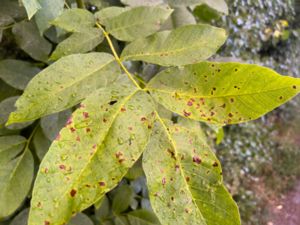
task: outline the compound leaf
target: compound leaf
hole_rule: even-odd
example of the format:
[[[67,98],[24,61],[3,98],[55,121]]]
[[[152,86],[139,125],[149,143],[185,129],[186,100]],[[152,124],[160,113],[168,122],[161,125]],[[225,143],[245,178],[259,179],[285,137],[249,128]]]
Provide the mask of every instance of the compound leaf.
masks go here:
[[[85,32],[86,30],[91,28],[95,26],[95,19],[93,14],[87,10],[81,9],[75,8],[77,9],[70,9],[66,10],[58,17],[53,21],[52,20],[51,24],[70,32]]]
[[[121,1],[123,4],[128,5],[132,7],[143,6],[152,6],[159,5],[164,3],[164,0],[146,0],[148,1],[142,0],[121,0]]]
[[[227,225],[236,225],[240,224],[238,208],[222,183],[220,164],[213,153],[204,141],[202,137],[198,135],[197,129],[170,124],[172,123],[161,120],[155,125],[153,134],[143,156],[143,166],[147,179],[151,204],[161,223],[166,225],[177,224],[214,225],[222,224]]]
[[[34,172],[34,163],[32,155],[29,149],[25,147],[27,140],[21,136],[14,135],[12,136],[6,136],[0,137],[0,219],[1,219],[10,215],[20,206],[26,197],[30,189],[33,178]]]
[[[105,26],[106,30],[116,38],[123,41],[132,41],[138,38],[145,37],[159,30],[161,26],[161,24],[165,22],[172,12],[172,9],[167,9],[160,7],[151,7],[141,6],[139,7],[133,8],[122,13],[117,16],[111,18],[107,18],[102,21]]]
[[[77,104],[93,91],[114,81],[117,76],[120,72],[120,70],[112,55],[105,53],[89,53],[87,54],[76,54],[64,57],[46,68],[34,77],[30,82],[22,95],[16,103],[17,110],[10,115],[8,124],[33,120],[52,113],[58,112],[71,107]]]
[[[51,58],[52,60],[56,60],[64,56],[66,56],[72,54],[80,53],[84,53],[88,52],[92,50],[103,41],[104,37],[102,32],[99,29],[95,28],[91,28],[93,29],[88,29],[84,32],[76,32],[74,33],[69,37],[63,41],[59,43],[54,52],[52,53]]]
[[[98,22],[102,24],[106,24],[108,21],[110,19],[117,16],[126,11],[130,9],[127,7],[128,8],[113,6],[111,7],[107,7],[101,10],[96,13],[95,12],[95,17]]]
[[[190,119],[199,120],[222,125],[229,124],[234,124],[256,119],[284,103],[300,92],[300,79],[286,76],[281,76],[270,69],[255,65],[235,63],[226,63],[202,62],[202,63],[186,66],[182,69],[176,68],[167,69],[158,74],[155,78],[150,81],[148,87],[154,98],[168,109]]]
[[[150,96],[144,92],[137,89],[131,85],[112,86],[98,90],[88,97],[74,113],[51,146],[48,152],[42,161],[35,184],[31,203],[32,207],[30,212],[29,225],[43,224],[60,225],[67,222],[74,213],[81,211],[95,203],[104,196],[104,194],[117,185],[128,170],[135,162],[139,158],[148,142],[152,129],[154,117],[152,102]]]
[[[40,69],[25,61],[11,59],[8,59],[0,61],[0,78],[6,82],[6,83],[15,88],[20,90],[24,90],[27,84],[40,70]]]
[[[225,41],[226,39],[226,35],[225,30],[208,25],[185,25],[187,26],[182,26],[172,31],[164,31],[157,33],[145,38],[138,39],[128,45],[123,51],[121,56],[121,60],[139,60],[161,65],[166,66],[177,66],[195,63],[202,61],[212,56]]]

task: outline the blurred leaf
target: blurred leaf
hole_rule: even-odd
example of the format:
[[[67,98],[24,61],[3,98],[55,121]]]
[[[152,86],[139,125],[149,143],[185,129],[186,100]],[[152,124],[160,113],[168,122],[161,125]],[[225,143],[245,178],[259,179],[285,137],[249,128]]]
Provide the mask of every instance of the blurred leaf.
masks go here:
[[[163,31],[145,38],[138,39],[126,46],[121,55],[121,60],[140,60],[164,66],[177,66],[195,63],[202,61],[212,56],[225,41],[226,39],[226,35],[225,30],[215,27],[207,25],[187,25],[178,28],[172,31]]]
[[[132,41],[138,38],[144,37],[154,33],[160,29],[161,24],[165,22],[165,20],[169,17],[172,12],[172,10],[159,7],[149,7],[142,6],[133,8],[122,13],[117,16],[111,18],[107,18],[103,21],[107,32],[111,34],[118,39],[124,41]]]
[[[0,128],[3,128],[8,119],[10,113],[16,110],[15,103],[20,96],[12,96],[14,97],[10,97],[0,102]],[[28,122],[24,123],[14,124],[7,127],[9,129],[15,130],[16,129],[23,129],[33,123],[31,122]]]
[[[43,224],[46,220],[51,224],[60,224],[65,223],[69,220],[71,215],[84,209],[92,205],[105,195],[104,194],[116,186],[124,176],[128,170],[141,155],[151,133],[154,118],[153,111],[152,102],[148,94],[137,89],[132,84],[128,85],[123,84],[121,85],[112,85],[108,88],[98,90],[91,95],[83,102],[81,107],[74,112],[71,119],[66,127],[62,129],[58,137],[52,144],[48,152],[41,163],[33,192],[32,205],[29,221],[29,225]],[[43,188],[47,182],[47,189]]]
[[[54,20],[57,17],[63,12],[64,8],[64,0],[38,0],[39,4],[40,2],[41,9],[38,10],[35,16],[35,20],[41,34],[43,34],[45,30],[46,30],[51,26],[50,21]]]
[[[160,223],[158,219],[154,213],[150,211],[142,209],[138,210],[136,210],[128,213],[127,215],[126,213],[130,225],[150,225],[154,224],[159,225]]]
[[[13,87],[20,90],[24,90],[29,81],[41,70],[39,68],[35,67],[30,63],[25,61],[11,59],[7,59],[5,60],[0,61],[0,78]]]
[[[72,112],[70,109],[67,109],[67,110],[57,113],[49,115],[45,117],[41,118],[41,126],[46,137],[52,142],[57,136],[59,132],[66,124],[69,117],[71,116]]]
[[[38,0],[21,0],[23,4],[26,9],[29,21],[32,18],[41,7],[41,5],[40,5]]]
[[[203,5],[196,6],[193,11],[194,15],[199,18],[201,22],[210,23],[211,23],[212,20],[215,20],[220,18],[220,14],[214,9],[205,4],[201,4]]]
[[[221,143],[224,138],[224,130],[221,126],[217,131],[216,134],[216,144],[219,145]]]
[[[71,219],[67,225],[94,225],[93,221],[86,215],[82,213],[78,213],[76,216]]]
[[[12,113],[9,119],[8,124],[32,120],[72,107],[80,102],[93,91],[105,86],[113,82],[119,74],[120,70],[118,65],[110,54],[102,53],[89,53],[87,54],[76,54],[64,57],[49,66],[34,77],[28,85],[20,99],[16,102],[17,111]]]
[[[42,161],[43,158],[47,152],[51,144],[51,141],[47,138],[43,132],[42,128],[39,125],[39,127],[36,131],[33,137],[32,144],[33,142],[34,149],[36,154],[40,161]]]
[[[21,20],[25,18],[26,16],[26,12],[24,8],[19,4],[17,0],[1,0],[0,14],[0,18],[6,16],[8,16],[16,20]]]
[[[237,206],[223,184],[221,175],[222,171],[219,162],[209,147],[198,134],[194,129],[186,128],[179,125],[174,125],[170,122],[161,120],[155,127],[150,141],[143,155],[143,167],[146,175],[150,198],[152,207],[162,224],[170,225],[173,224],[186,224],[213,225],[217,224],[236,225],[240,224],[239,218],[239,214]]]
[[[71,32],[83,32],[83,33],[88,29],[93,28],[95,24],[95,19],[93,14],[87,10],[81,9],[75,8],[77,9],[70,9],[66,10],[58,17],[53,21],[50,23],[65,30]]]
[[[33,178],[34,172],[34,163],[32,155],[28,148],[24,148],[27,142],[27,140],[21,136],[4,136],[0,138],[0,219],[10,215],[20,206],[26,197],[30,189]]]
[[[14,25],[12,31],[15,37],[17,43],[19,47],[35,60],[42,61],[46,62],[47,60],[52,47],[50,43],[47,40],[40,36],[40,34],[34,21],[29,22],[25,21],[21,22]]]
[[[131,7],[144,6],[154,6],[159,5],[164,3],[164,1],[162,0],[146,0],[148,1],[142,0],[121,0],[122,3],[126,5],[133,6]]]
[[[0,79],[0,101],[2,101],[7,98],[13,96],[20,95],[22,92],[18,90],[17,90],[10,86]]]
[[[53,53],[52,52],[51,58],[52,60],[56,60],[59,58],[72,54],[80,53],[84,53],[88,52],[92,50],[103,41],[104,37],[102,32],[98,29],[96,27],[92,29],[87,30],[83,33],[74,33],[69,37],[60,43],[58,45]]]
[[[134,180],[143,175],[144,174],[143,171],[141,164],[141,160],[140,159],[133,165],[135,166],[131,167],[125,177],[130,180]]]
[[[97,207],[95,204],[95,208],[96,207],[95,213],[96,219],[102,222],[108,219],[112,216],[112,213],[109,200],[106,195],[104,195],[101,202],[101,205]]]
[[[112,211],[113,209],[114,213],[119,214],[123,212],[128,209],[130,205],[132,200],[134,197],[134,193],[131,187],[127,185],[122,185],[117,189],[112,202]]]
[[[176,7],[175,6],[174,11],[171,16],[172,23],[174,28],[175,28],[186,25],[192,24],[196,24],[196,21],[193,15],[186,7],[182,6],[180,7]]]
[[[175,68],[166,69],[153,78],[148,84],[148,88],[156,101],[163,105],[168,109],[180,115],[191,119],[203,121],[220,125],[240,123],[256,119],[284,103],[300,92],[300,79],[286,76],[281,76],[272,70],[261,66],[236,63],[225,63],[204,62],[186,66],[183,69]]]
[[[18,215],[14,217],[10,224],[11,225],[27,225],[28,216],[29,212],[29,208],[27,208],[23,210],[19,213],[18,214]]]

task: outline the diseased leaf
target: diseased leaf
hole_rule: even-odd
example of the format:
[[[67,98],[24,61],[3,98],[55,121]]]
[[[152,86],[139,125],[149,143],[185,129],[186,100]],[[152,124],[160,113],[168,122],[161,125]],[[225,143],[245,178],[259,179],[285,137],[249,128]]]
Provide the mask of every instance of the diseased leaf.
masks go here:
[[[29,22],[25,21],[21,21],[23,22],[16,23],[13,27],[12,31],[15,37],[17,43],[20,48],[24,51],[31,57],[36,60],[41,61],[47,61],[49,53],[50,53],[52,47],[51,45],[47,40],[40,36],[40,34],[34,21]]]
[[[94,28],[92,29],[87,30],[83,33],[77,33],[79,32],[74,33],[69,37],[63,41],[59,43],[54,52],[52,53],[51,58],[52,60],[56,60],[64,56],[66,56],[72,54],[80,53],[84,53],[88,52],[92,50],[103,41],[104,37],[102,32],[98,29]]]
[[[25,61],[11,59],[8,59],[0,61],[0,78],[8,84],[15,88],[20,90],[24,90],[27,84],[34,76],[36,74],[40,71],[40,69]]]
[[[164,3],[164,0],[146,0],[148,1],[142,0],[121,0],[122,3],[126,5],[133,6],[131,7],[144,6],[154,6],[159,5]]]
[[[26,144],[27,140],[21,136],[18,136],[6,136],[0,137],[0,219],[1,219],[10,215],[21,205],[28,193],[30,189],[33,178],[34,167],[34,163],[32,155],[28,148],[24,148]]]
[[[212,56],[225,41],[226,39],[226,35],[225,30],[215,27],[207,25],[202,25],[188,25],[180,27],[172,31],[163,31],[148,37],[135,40],[124,49],[121,55],[121,60],[139,60],[165,66],[177,66],[195,63],[202,61]]]
[[[10,97],[0,102],[0,128],[3,128],[8,119],[10,113],[16,110],[15,103],[19,97],[20,96],[12,96],[14,97]],[[24,123],[14,124],[7,127],[9,129],[13,129],[11,130],[18,129],[23,129],[33,123],[31,122],[28,122]]]
[[[67,222],[74,213],[81,211],[95,203],[104,196],[104,194],[117,185],[128,170],[141,155],[149,139],[154,118],[152,103],[150,96],[144,92],[139,90],[132,86],[121,85],[123,86],[111,86],[107,88],[100,89],[91,95],[82,103],[80,108],[74,112],[72,117],[67,123],[66,127],[62,129],[56,140],[52,144],[48,152],[42,161],[33,192],[32,205],[29,221],[29,225],[43,224],[48,223],[52,225],[59,225]],[[47,189],[43,188],[47,185]]]
[[[51,21],[57,17],[63,12],[65,0],[50,0],[52,1],[46,0],[38,0],[41,6],[41,9],[39,9],[35,16],[35,20],[39,29],[40,33],[43,34],[45,30],[46,30],[51,26],[50,21]]]
[[[58,17],[53,21],[50,23],[52,24],[67,31],[72,32],[85,32],[86,30],[91,28],[95,26],[95,19],[93,14],[87,10],[81,9],[75,8],[77,9],[70,9],[66,10]]]
[[[33,120],[52,113],[58,112],[71,107],[79,103],[94,90],[104,87],[108,84],[112,83],[120,72],[120,70],[112,55],[105,53],[90,53],[88,54],[76,54],[64,57],[58,61],[49,66],[34,77],[30,82],[22,95],[16,103],[17,110],[10,115],[8,124]]]
[[[41,5],[40,5],[38,0],[21,0],[27,12],[28,17],[29,21],[36,13],[41,7]]]
[[[154,211],[163,225],[176,224],[215,225],[219,224],[226,225],[236,225],[240,224],[239,214],[237,206],[225,188],[222,182],[220,163],[207,145],[194,129],[190,127],[186,128],[179,125],[173,125],[169,122],[161,120],[155,127],[148,146],[143,156],[143,167],[147,178],[150,200]]]
[[[256,119],[284,103],[300,92],[300,79],[280,75],[270,69],[255,65],[235,63],[225,63],[203,62],[202,63],[185,66],[184,69],[174,68],[167,69],[158,74],[154,79],[150,81],[148,88],[155,99],[161,104],[170,110],[190,119],[199,120],[222,125],[229,124],[234,124]]]
[[[45,117],[41,118],[41,126],[43,130],[44,133],[49,140],[52,141],[56,138],[60,130],[63,128],[67,121],[70,116],[71,116],[72,112],[69,108],[68,110],[63,111],[58,113],[52,114]]]
[[[138,38],[144,37],[154,33],[160,29],[162,23],[169,17],[172,12],[172,10],[159,7],[149,7],[142,6],[133,8],[122,13],[117,16],[111,18],[107,18],[102,21],[108,33],[112,34],[116,38],[123,41],[132,41]]]

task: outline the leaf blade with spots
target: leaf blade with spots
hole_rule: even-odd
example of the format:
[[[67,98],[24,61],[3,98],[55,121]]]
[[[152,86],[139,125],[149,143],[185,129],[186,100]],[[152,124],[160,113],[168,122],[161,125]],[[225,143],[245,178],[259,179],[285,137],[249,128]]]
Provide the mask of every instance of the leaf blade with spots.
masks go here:
[[[136,7],[126,11],[116,16],[111,18],[107,18],[102,21],[108,33],[112,34],[116,38],[123,41],[132,41],[138,38],[144,37],[154,33],[160,29],[160,25],[169,17],[172,12],[173,11],[169,9],[165,9],[161,7],[153,7],[139,6],[141,7]]]
[[[211,225],[221,224],[232,225],[240,225],[239,213],[237,206],[223,185],[222,181],[220,164],[213,153],[204,141],[203,137],[199,136],[196,129],[186,128],[179,125],[172,125],[171,122],[161,120],[156,125],[148,146],[143,156],[143,167],[146,175],[150,198],[153,209],[162,224],[170,225],[173,224],[188,224]]]
[[[189,25],[183,26],[171,31],[163,31],[142,39],[139,39],[126,46],[121,55],[121,61],[130,60],[139,60],[164,66],[178,66],[200,62],[212,56],[217,50],[226,40],[226,35],[225,30],[208,25]]]
[[[204,62],[202,63],[187,66],[182,69],[174,68],[168,69],[160,73],[148,84],[148,88],[156,100],[170,110],[188,118],[222,125],[239,123],[244,122],[258,118],[289,100],[300,92],[300,79],[286,76],[281,76],[275,72],[267,68],[254,65],[235,63],[224,63]]]
[[[58,112],[71,107],[79,103],[80,102],[93,91],[113,82],[120,73],[120,70],[112,55],[105,53],[89,53],[87,54],[76,54],[67,56],[62,58],[45,69],[35,76],[30,82],[22,95],[16,103],[17,110],[10,115],[8,122],[8,124],[33,120],[52,113]]]
[[[51,146],[48,152],[41,163],[39,172],[36,180],[31,204],[32,206],[29,221],[29,225],[48,223],[55,225],[66,223],[74,213],[81,211],[98,201],[106,192],[115,187],[128,170],[141,155],[151,133],[152,124],[154,119],[152,103],[149,95],[144,92],[140,91],[131,85],[122,85],[98,90],[84,101],[79,109],[74,112],[72,116]],[[46,184],[47,188],[47,194],[44,188]]]

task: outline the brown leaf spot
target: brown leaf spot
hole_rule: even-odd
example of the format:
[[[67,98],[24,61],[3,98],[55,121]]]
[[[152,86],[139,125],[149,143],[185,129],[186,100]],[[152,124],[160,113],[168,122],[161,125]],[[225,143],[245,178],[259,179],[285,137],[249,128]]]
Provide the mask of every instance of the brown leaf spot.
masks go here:
[[[74,127],[71,127],[70,130],[73,134],[76,130]]]
[[[48,221],[44,221],[44,225],[50,225],[50,222]]]
[[[85,119],[89,118],[89,113],[87,112],[83,112],[83,116]]]
[[[184,110],[183,111],[185,117],[189,117],[191,114],[191,112],[188,112]]]
[[[88,133],[92,130],[90,128],[86,128],[86,132]]]
[[[166,178],[164,178],[166,177],[162,178],[162,184],[165,185],[166,183]]]
[[[74,197],[76,195],[77,191],[74,189],[73,188],[70,192],[71,197]]]
[[[193,162],[199,164],[202,162],[202,161],[199,156],[193,156]]]
[[[104,117],[102,121],[105,123],[107,122],[107,121]]]
[[[224,104],[219,107],[224,108],[226,107],[226,106],[225,102]]]
[[[170,157],[176,160],[175,154],[174,151],[170,150],[172,149],[167,149],[167,152],[172,156]]]
[[[218,167],[218,163],[216,162],[215,162],[211,165],[214,167]]]
[[[117,100],[112,100],[114,101],[110,101],[109,104],[109,105],[113,105],[118,102],[117,101]]]
[[[229,117],[233,117],[233,114],[231,113],[228,114]]]
[[[66,168],[66,166],[62,164],[60,166],[59,164],[59,168],[62,170],[65,170]]]
[[[190,177],[186,177],[186,181],[189,182],[190,181]]]
[[[122,152],[118,152],[116,153],[115,154],[116,158],[118,158],[118,159],[124,154]]]
[[[231,103],[234,103],[234,99],[232,97],[230,100]]]
[[[100,180],[99,185],[100,187],[104,187],[106,185],[105,182],[101,181]]]
[[[77,136],[76,139],[76,141],[80,142],[81,140],[79,136]]]
[[[120,163],[122,163],[126,160],[124,159],[119,159],[118,162]]]
[[[193,102],[192,101],[188,101],[187,104],[188,106],[192,106],[193,104]]]
[[[122,112],[125,112],[126,110],[127,109],[123,107],[119,110]]]
[[[143,120],[143,122],[147,120],[146,117],[142,117],[141,120],[142,122]]]

